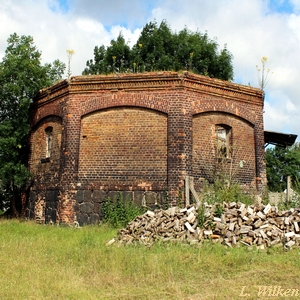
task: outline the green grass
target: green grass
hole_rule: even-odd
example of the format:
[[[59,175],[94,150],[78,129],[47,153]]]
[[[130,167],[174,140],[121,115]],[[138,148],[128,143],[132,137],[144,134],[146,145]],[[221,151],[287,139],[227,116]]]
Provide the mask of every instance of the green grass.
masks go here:
[[[285,251],[281,248],[272,248],[264,252],[253,249],[243,248],[230,249],[220,245],[207,242],[200,247],[183,244],[156,244],[149,248],[142,246],[118,246],[114,244],[108,247],[104,245],[112,238],[116,236],[117,230],[107,225],[97,226],[88,226],[78,229],[67,227],[40,225],[30,222],[21,222],[17,220],[0,220],[0,299],[187,299],[238,299],[244,285],[251,296],[243,299],[257,299],[257,285],[274,285],[293,289],[300,288],[300,249],[296,248],[290,251]]]

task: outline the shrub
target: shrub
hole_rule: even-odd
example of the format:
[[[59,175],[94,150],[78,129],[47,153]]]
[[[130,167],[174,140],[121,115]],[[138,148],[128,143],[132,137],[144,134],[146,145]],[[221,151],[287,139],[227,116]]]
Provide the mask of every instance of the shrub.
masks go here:
[[[284,196],[279,202],[278,205],[279,210],[287,210],[292,208],[296,208],[300,207],[300,195],[296,193],[292,195],[290,201],[287,201]]]
[[[226,203],[234,201],[236,202],[239,201],[247,205],[249,205],[253,203],[253,199],[252,195],[245,193],[238,184],[234,183],[228,185],[221,181],[217,180],[211,185],[205,185],[203,189],[203,201],[209,203],[207,204],[221,203],[226,202]]]
[[[146,211],[146,207],[141,207],[134,203],[132,199],[123,199],[122,193],[119,193],[117,198],[113,202],[109,197],[105,200],[102,206],[103,220],[104,223],[110,223],[113,227],[117,228],[124,227],[137,216],[142,214]]]
[[[201,229],[205,228],[204,227],[204,224],[206,219],[205,214],[205,206],[203,203],[199,206],[198,211],[198,224]]]

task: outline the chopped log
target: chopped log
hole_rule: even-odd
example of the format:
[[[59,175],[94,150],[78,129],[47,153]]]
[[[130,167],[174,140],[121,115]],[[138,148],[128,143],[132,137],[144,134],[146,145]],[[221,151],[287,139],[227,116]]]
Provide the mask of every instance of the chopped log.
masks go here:
[[[189,222],[186,222],[185,225],[188,230],[193,233],[196,231],[192,228],[192,227]]]
[[[271,208],[272,208],[270,204],[267,204],[263,211],[264,214],[266,215],[270,212]]]
[[[285,232],[285,237],[292,237],[296,234],[293,232],[287,232],[286,234]]]
[[[297,222],[292,223],[294,224],[294,228],[296,232],[299,232],[299,227]]]
[[[213,234],[212,230],[204,230],[204,235],[209,236],[207,235],[212,235]]]
[[[216,205],[209,205],[204,202],[205,214],[205,218],[203,228],[199,228],[198,213],[195,205],[188,206],[184,208],[172,207],[166,210],[158,210],[152,211],[148,210],[145,214],[137,217],[124,228],[119,231],[115,240],[127,245],[136,242],[145,245],[149,245],[158,240],[188,242],[189,244],[202,243],[204,239],[210,238],[214,241],[232,247],[240,243],[249,246],[254,245],[265,248],[274,245],[284,245],[285,247],[300,246],[300,231],[299,227],[300,217],[300,208],[283,211],[279,211],[276,207],[269,205],[264,206],[263,204],[247,206],[242,203],[231,202],[229,203],[223,203],[223,212],[221,216],[216,216]]]

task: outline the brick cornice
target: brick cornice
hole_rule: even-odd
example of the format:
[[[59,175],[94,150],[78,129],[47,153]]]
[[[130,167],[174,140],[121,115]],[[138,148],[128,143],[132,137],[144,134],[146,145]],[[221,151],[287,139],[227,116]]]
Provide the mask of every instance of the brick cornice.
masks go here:
[[[216,96],[228,99],[234,100],[238,100],[244,102],[258,105],[263,106],[264,98],[264,93],[262,89],[255,88],[218,79],[210,78],[205,76],[188,73],[183,74],[184,87],[197,91],[203,94],[207,94],[211,96]]]
[[[99,92],[103,91],[104,93],[121,91],[134,92],[134,91],[179,89],[192,90],[199,93],[212,95],[228,99],[234,99],[240,101],[257,105],[263,106],[264,94],[261,89],[246,86],[208,77],[187,72],[180,73],[174,72],[153,72],[149,73],[129,74],[103,75],[91,75],[75,76],[68,80],[64,80],[46,89],[41,90],[34,102],[38,106],[62,97],[69,94],[75,94]]]
[[[35,98],[31,106],[36,108],[47,103],[63,97],[68,95],[70,90],[70,84],[69,86],[70,81],[66,79],[66,80],[59,81],[59,82],[47,88],[41,89]]]

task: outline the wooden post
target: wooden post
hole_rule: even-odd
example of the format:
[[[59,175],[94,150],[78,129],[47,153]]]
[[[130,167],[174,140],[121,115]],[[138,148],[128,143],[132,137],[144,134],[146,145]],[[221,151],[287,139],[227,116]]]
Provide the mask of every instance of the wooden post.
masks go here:
[[[189,193],[190,195],[189,190],[190,192],[189,187],[190,185],[189,180],[189,176],[186,176],[185,179],[185,204],[187,207],[190,203],[190,199],[189,195],[190,197]]]
[[[196,201],[196,207],[199,208],[201,204],[200,198],[195,190],[194,185],[194,177],[190,176],[186,176],[185,181],[185,192],[186,206],[190,204],[190,199],[189,194],[191,190],[192,194]]]
[[[287,202],[290,202],[291,186],[291,176],[287,176]]]

